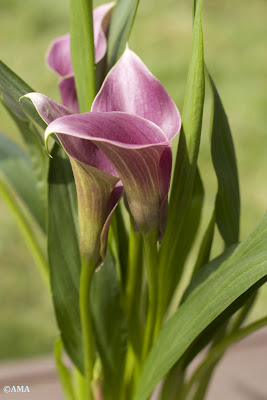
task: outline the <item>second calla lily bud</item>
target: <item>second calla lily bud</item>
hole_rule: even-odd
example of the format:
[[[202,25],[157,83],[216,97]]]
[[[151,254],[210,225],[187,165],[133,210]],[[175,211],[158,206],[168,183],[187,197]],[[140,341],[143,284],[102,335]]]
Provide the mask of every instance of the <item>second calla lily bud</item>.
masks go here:
[[[60,77],[59,88],[63,104],[75,112],[79,112],[79,108],[72,65],[71,59],[70,42],[70,34],[66,34],[53,40],[49,48],[47,55],[47,65]],[[96,68],[97,75],[101,75],[101,70],[103,66],[100,65],[101,60],[103,60],[106,54],[107,48],[107,39],[106,37],[108,30],[111,14],[115,3],[111,2],[95,8],[93,12],[95,59]],[[101,83],[103,79],[102,76],[97,76]]]

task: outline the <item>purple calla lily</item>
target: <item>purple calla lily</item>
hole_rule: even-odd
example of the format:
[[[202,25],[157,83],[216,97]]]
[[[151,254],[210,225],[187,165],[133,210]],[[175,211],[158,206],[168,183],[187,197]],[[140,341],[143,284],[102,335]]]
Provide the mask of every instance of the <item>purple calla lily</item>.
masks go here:
[[[80,244],[81,254],[85,255],[94,265],[98,266],[104,259],[107,240],[107,234],[111,218],[115,210],[117,204],[123,192],[123,187],[112,164],[101,150],[89,141],[80,141],[74,138],[58,134],[58,138],[69,155],[74,175],[78,196]],[[43,120],[49,125],[52,121],[57,120],[61,117],[74,114],[66,107],[54,101],[45,95],[37,93],[30,93],[24,96],[32,101]]]
[[[48,65],[61,79],[59,83],[59,87],[63,104],[75,112],[79,112],[79,108],[71,59],[70,48],[70,34],[66,34],[53,40],[49,48],[46,59]],[[106,35],[112,10],[114,6],[114,2],[112,2],[100,6],[94,9],[93,14],[94,36],[95,58],[95,63],[98,64],[105,56],[107,49],[107,42]]]
[[[42,118],[49,124],[45,132],[46,142],[51,134],[56,133],[66,151],[72,159],[76,160],[76,165],[83,163],[90,167],[90,174],[98,171],[98,175],[105,174],[113,178],[113,189],[109,191],[110,195],[120,187],[117,181],[121,180],[126,194],[129,208],[137,225],[142,232],[163,231],[166,218],[167,200],[172,166],[171,140],[179,131],[181,122],[179,113],[176,106],[161,84],[148,70],[137,55],[127,48],[121,58],[108,74],[92,106],[91,112],[80,114],[74,114],[68,109],[45,96],[37,93],[28,94],[27,97],[31,99]]]

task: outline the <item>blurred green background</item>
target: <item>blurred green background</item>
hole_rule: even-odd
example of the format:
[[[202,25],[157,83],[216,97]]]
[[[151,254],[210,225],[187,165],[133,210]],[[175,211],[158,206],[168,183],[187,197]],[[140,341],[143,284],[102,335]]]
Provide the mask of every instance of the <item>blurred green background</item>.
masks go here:
[[[240,180],[242,204],[241,238],[245,237],[256,225],[266,211],[267,134],[266,130],[267,114],[267,26],[266,22],[267,8],[267,0],[204,0],[203,21],[206,61],[217,85],[229,118],[236,148]],[[0,265],[1,269],[0,290],[0,359],[26,357],[51,351],[57,332],[50,299],[47,295],[31,256],[9,211],[0,199]],[[46,67],[44,60],[48,45],[53,38],[69,31],[69,0],[0,0],[0,58],[36,90],[58,100],[57,79]],[[134,28],[130,42],[131,48],[137,52],[151,71],[161,80],[181,111],[183,100],[191,42],[191,0],[141,0]],[[206,192],[206,198],[201,231],[205,227],[213,206],[216,189],[216,180],[211,167],[209,139],[209,96],[208,94],[204,121],[200,157],[200,164]],[[0,108],[0,130],[23,146],[16,128],[7,115],[3,108]],[[253,319],[267,312],[267,291],[264,287],[251,317]],[[221,243],[218,239],[213,254],[220,250]],[[95,1],[95,6],[104,2]]]

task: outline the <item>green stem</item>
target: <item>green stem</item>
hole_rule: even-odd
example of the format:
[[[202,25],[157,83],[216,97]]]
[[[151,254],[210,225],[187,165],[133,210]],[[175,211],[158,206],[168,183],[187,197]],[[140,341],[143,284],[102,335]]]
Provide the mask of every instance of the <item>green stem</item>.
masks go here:
[[[141,234],[135,232],[132,220],[131,222],[129,241],[128,270],[126,288],[126,311],[128,326],[129,338],[136,356],[139,359],[141,355],[141,331],[140,310],[140,306],[142,283],[142,236]]]
[[[90,299],[90,291],[92,279],[96,267],[85,255],[81,255],[81,266],[80,289],[80,313],[82,332],[83,353],[84,361],[85,390],[85,400],[93,400],[92,389],[91,385],[93,378],[93,372],[95,357],[94,345],[93,328]]]
[[[76,400],[85,399],[85,379],[81,372],[74,366],[73,369],[73,381],[75,392],[75,398]]]
[[[66,400],[75,400],[75,394],[72,382],[72,378],[70,372],[67,367],[66,367],[62,361],[62,354],[63,344],[61,338],[58,338],[54,346],[54,355],[56,363],[57,369],[58,374],[64,394]]]
[[[38,243],[36,239],[36,232],[34,232],[27,216],[22,206],[11,188],[4,180],[0,180],[0,194],[6,204],[9,208],[13,214],[24,237],[26,242],[39,269],[44,282],[47,289],[50,290],[49,275],[49,268],[45,256]]]
[[[154,340],[155,332],[155,326],[157,307],[158,283],[158,261],[157,242],[158,232],[151,232],[143,235],[144,243],[145,256],[146,266],[148,285],[148,293],[149,297],[148,312],[145,330],[143,348],[142,355],[143,361],[147,355]]]

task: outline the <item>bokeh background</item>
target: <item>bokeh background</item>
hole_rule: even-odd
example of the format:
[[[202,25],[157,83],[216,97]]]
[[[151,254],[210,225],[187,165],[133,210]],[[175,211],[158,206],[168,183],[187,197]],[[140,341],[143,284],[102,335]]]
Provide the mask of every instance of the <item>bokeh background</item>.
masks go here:
[[[206,61],[213,76],[227,112],[232,130],[237,155],[242,201],[241,240],[256,226],[266,209],[267,141],[267,22],[267,0],[204,0],[203,11],[203,23]],[[27,357],[52,351],[57,332],[50,299],[46,292],[36,267],[12,216],[0,198],[0,359]],[[0,0],[0,58],[37,91],[41,92],[59,101],[56,77],[45,67],[45,55],[49,44],[52,39],[69,31],[69,0]],[[131,48],[137,52],[151,71],[161,80],[181,111],[183,101],[191,43],[191,0],[141,0],[130,42]],[[209,135],[209,94],[207,91],[200,157],[200,165],[205,186],[206,196],[201,230],[202,232],[212,211],[216,189],[216,179],[211,167]],[[0,129],[23,147],[17,129],[4,110],[0,107]],[[267,290],[264,286],[250,318],[254,319],[267,313]],[[216,254],[222,248],[218,238],[212,253]],[[95,0],[95,7],[103,2]],[[194,260],[194,251],[189,259]]]

